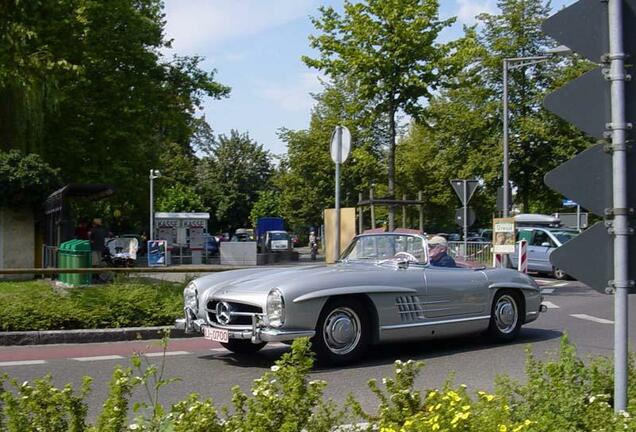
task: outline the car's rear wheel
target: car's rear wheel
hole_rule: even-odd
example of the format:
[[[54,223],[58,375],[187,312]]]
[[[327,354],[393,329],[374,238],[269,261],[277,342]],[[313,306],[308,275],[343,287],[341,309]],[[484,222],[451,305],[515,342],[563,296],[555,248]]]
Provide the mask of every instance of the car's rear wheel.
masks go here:
[[[266,344],[266,342],[255,344],[247,339],[231,339],[227,342],[221,342],[220,344],[225,348],[235,353],[240,354],[251,354],[256,352],[263,348]]]
[[[352,362],[360,358],[367,348],[371,332],[367,310],[360,302],[352,298],[334,298],[327,303],[321,313],[316,329],[316,334],[312,340],[312,344],[318,361],[323,364],[340,365]]]
[[[500,341],[510,341],[517,337],[523,323],[523,313],[524,307],[519,293],[509,290],[498,291],[492,304],[490,322],[488,330],[488,334],[493,338]]]

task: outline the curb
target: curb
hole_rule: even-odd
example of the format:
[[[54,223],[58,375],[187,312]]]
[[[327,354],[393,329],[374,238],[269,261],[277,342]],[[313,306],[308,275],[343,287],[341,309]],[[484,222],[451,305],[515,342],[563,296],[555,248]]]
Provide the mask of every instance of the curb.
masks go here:
[[[184,330],[178,329],[172,326],[159,326],[157,327],[135,327],[112,329],[63,330],[11,332],[0,332],[0,346],[17,345],[34,345],[57,344],[90,343],[156,339],[161,339],[162,333],[166,329],[170,331],[170,338],[175,338],[196,337],[200,335],[196,334],[185,334]]]

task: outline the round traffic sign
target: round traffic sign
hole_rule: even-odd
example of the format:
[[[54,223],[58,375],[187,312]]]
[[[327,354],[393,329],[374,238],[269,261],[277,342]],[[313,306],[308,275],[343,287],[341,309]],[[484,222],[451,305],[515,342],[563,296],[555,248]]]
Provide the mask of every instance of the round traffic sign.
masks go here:
[[[347,127],[341,126],[337,126],[332,134],[330,150],[332,160],[336,163],[342,163],[346,161],[350,152],[351,146],[351,136],[350,132]],[[341,139],[340,150],[340,154],[338,154],[338,129],[342,130],[341,131],[340,137]]]

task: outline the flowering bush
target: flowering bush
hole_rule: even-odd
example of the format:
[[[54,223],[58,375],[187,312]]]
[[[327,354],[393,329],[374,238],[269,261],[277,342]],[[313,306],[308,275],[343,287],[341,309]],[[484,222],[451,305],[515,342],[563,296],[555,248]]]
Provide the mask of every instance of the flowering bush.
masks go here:
[[[319,432],[353,430],[368,430],[384,432],[478,432],[619,431],[636,430],[636,393],[634,360],[629,361],[629,406],[626,412],[615,414],[612,408],[613,369],[610,361],[603,358],[594,359],[587,365],[577,358],[574,348],[565,336],[558,355],[542,362],[529,354],[526,368],[527,382],[519,383],[505,377],[499,378],[492,394],[480,391],[473,394],[463,385],[455,385],[449,380],[439,389],[418,390],[414,388],[415,379],[423,366],[422,362],[395,361],[393,377],[383,379],[381,385],[373,379],[368,385],[379,401],[376,414],[364,413],[360,404],[350,397],[344,409],[324,399],[325,381],[310,381],[308,376],[314,362],[308,339],[294,341],[291,352],[284,354],[271,369],[253,383],[250,394],[243,393],[237,386],[233,390],[232,407],[218,410],[210,400],[202,400],[195,393],[166,410],[159,402],[159,390],[173,380],[164,378],[163,363],[158,366],[147,363],[139,356],[134,356],[131,368],[117,368],[113,374],[108,397],[95,425],[87,426],[85,397],[89,390],[90,378],[86,379],[78,394],[69,385],[60,390],[52,386],[49,376],[30,383],[19,383],[0,376],[0,430],[10,432],[110,432],[133,431],[172,432]],[[132,403],[135,420],[130,424],[129,409],[131,395],[136,386],[145,386],[148,401]],[[354,428],[337,427],[345,422],[367,422]],[[12,391],[2,388],[8,381]],[[162,345],[167,348],[167,337]]]

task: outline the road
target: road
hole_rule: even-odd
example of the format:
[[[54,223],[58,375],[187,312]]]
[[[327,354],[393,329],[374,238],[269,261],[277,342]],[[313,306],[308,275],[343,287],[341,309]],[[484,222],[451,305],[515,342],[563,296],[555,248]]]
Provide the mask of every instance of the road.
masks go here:
[[[351,392],[368,410],[377,407],[377,401],[366,385],[369,379],[389,376],[392,372],[392,363],[397,359],[411,359],[424,360],[426,365],[416,383],[420,388],[439,387],[452,372],[457,384],[464,383],[474,390],[490,389],[496,374],[505,374],[518,379],[524,379],[525,350],[529,345],[540,358],[547,352],[558,349],[560,338],[566,331],[584,358],[588,354],[612,356],[613,344],[613,297],[600,294],[575,281],[563,282],[547,279],[537,279],[543,288],[544,302],[549,308],[537,321],[524,327],[518,340],[510,344],[496,345],[481,337],[468,337],[445,340],[373,347],[363,362],[346,368],[318,368],[312,374],[314,379],[322,379],[328,382],[326,395],[342,403]],[[21,382],[50,373],[57,386],[71,383],[78,388],[84,375],[93,376],[93,390],[88,400],[90,418],[94,419],[107,393],[107,384],[113,369],[118,364],[126,366],[132,353],[143,352],[150,363],[160,361],[161,349],[156,342],[137,341],[119,343],[72,345],[59,345],[0,348],[0,369]],[[217,344],[198,338],[171,340],[165,360],[167,377],[180,377],[181,381],[173,383],[163,389],[163,403],[173,403],[194,392],[213,399],[219,405],[228,404],[231,396],[230,387],[237,385],[247,392],[252,381],[266,371],[280,355],[289,349],[286,345],[278,344],[268,346],[255,356],[241,357],[226,351]],[[636,342],[636,327],[632,319],[629,326],[630,344]],[[636,306],[636,296],[630,296],[630,307]],[[139,391],[134,397],[143,398],[143,394]]]

